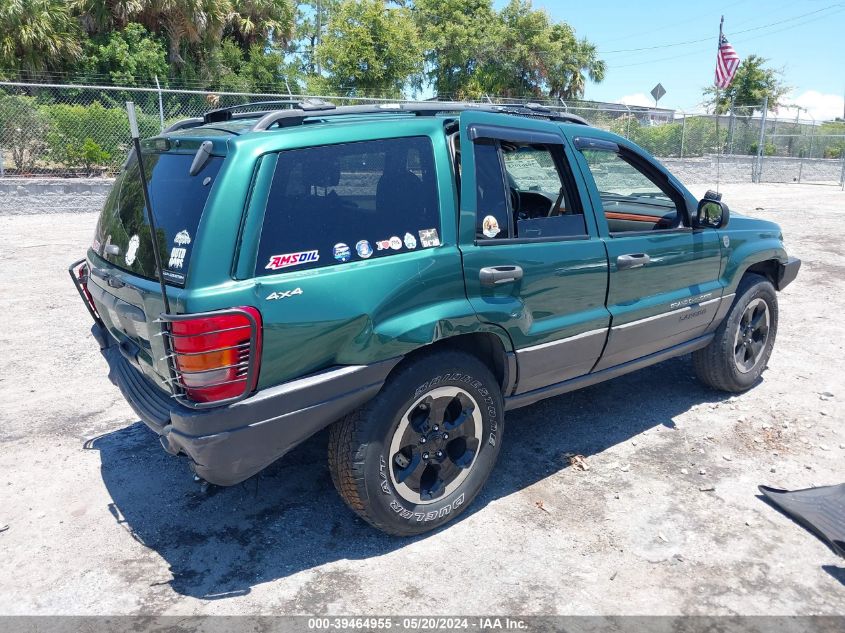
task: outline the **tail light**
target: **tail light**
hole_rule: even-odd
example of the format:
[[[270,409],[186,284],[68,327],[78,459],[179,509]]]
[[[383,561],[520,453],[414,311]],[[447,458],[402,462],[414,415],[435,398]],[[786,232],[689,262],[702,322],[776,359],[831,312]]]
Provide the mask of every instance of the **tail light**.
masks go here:
[[[69,268],[68,271],[75,285],[89,312],[96,322],[102,323],[101,319],[88,288],[89,270],[86,260],[83,259],[73,263]]]
[[[169,341],[171,363],[176,379],[177,387],[183,391],[184,397],[195,403],[208,403],[219,404],[243,398],[255,389],[260,364],[262,324],[261,315],[257,309],[249,306],[197,315],[163,315],[162,320],[170,324],[164,333]]]

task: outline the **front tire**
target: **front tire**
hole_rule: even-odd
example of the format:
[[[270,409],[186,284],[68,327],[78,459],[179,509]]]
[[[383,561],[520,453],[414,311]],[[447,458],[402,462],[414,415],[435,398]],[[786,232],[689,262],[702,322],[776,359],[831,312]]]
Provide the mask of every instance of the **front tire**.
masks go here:
[[[503,402],[499,386],[489,369],[471,355],[451,351],[431,353],[409,362],[393,374],[374,400],[331,427],[329,441],[329,465],[334,484],[347,505],[368,523],[389,534],[404,536],[420,534],[437,528],[453,519],[469,505],[483,486],[497,459],[503,431]]]
[[[700,380],[711,387],[724,391],[738,393],[746,391],[756,383],[765,369],[771,355],[777,331],[778,317],[778,306],[775,288],[766,278],[755,274],[747,274],[740,282],[733,305],[728,315],[716,330],[714,338],[706,347],[693,353],[693,362],[695,373]]]

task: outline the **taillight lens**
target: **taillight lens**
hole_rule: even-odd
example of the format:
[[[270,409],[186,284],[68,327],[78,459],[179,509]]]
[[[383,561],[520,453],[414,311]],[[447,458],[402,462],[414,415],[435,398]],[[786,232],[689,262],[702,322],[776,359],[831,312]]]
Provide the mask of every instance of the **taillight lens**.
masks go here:
[[[177,377],[188,398],[196,402],[214,402],[240,397],[254,390],[257,381],[261,352],[262,319],[258,310],[247,306],[213,315],[171,321],[169,332]]]

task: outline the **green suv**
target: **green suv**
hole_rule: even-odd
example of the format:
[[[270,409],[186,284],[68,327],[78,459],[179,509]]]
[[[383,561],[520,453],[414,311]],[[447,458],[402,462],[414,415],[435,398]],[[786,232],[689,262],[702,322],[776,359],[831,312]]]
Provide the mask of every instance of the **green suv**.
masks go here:
[[[156,232],[151,235],[137,157],[132,152],[103,209],[87,257],[71,266],[71,276],[96,323],[92,331],[109,366],[109,377],[170,454],[187,456],[196,475],[212,484],[233,485],[251,476],[329,425],[329,464],[335,486],[351,509],[379,529],[392,534],[413,535],[441,526],[467,508],[490,474],[503,440],[505,412],[690,352],[697,375],[711,387],[738,393],[756,384],[772,352],[778,321],[777,293],[796,277],[801,261],[787,256],[777,224],[735,215],[711,191],[699,202],[651,156],[624,138],[589,126],[581,119],[532,105],[505,106],[434,102],[340,107],[317,100],[295,104],[278,102],[218,110],[179,123],[141,145]]]

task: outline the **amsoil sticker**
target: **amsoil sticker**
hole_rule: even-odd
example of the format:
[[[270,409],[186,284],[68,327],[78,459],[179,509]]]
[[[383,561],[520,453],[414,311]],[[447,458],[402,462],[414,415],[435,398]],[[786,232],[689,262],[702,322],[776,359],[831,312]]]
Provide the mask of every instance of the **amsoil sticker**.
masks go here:
[[[140,241],[137,234],[131,237],[128,243],[127,250],[125,256],[125,263],[130,266],[135,262],[136,258],[137,251],[139,247]]]
[[[175,247],[171,251],[168,266],[168,268],[175,269],[182,269],[187,249],[183,248]]]
[[[264,269],[276,270],[280,269],[318,261],[319,259],[319,250],[312,250],[271,256],[269,262]]]
[[[406,247],[411,250],[415,249],[417,246],[417,240],[410,232],[406,232],[404,236],[404,243]]]
[[[366,259],[372,256],[373,252],[372,246],[370,244],[367,240],[360,240],[355,244],[356,251],[359,257]]]
[[[177,233],[173,240],[175,244],[179,246],[183,246],[187,245],[191,243],[191,238],[187,230],[183,229]]]
[[[333,255],[336,260],[340,262],[347,262],[351,257],[351,250],[347,244],[343,243],[336,243],[333,248]]]
[[[489,215],[484,217],[482,225],[482,231],[483,235],[489,238],[493,238],[500,233],[500,228],[497,220],[493,215]]]
[[[389,241],[390,248],[393,250],[400,250],[403,244],[402,240],[397,236],[392,236]]]
[[[424,248],[440,246],[440,242],[437,229],[433,228],[429,229],[425,229],[418,231],[421,243]]]

